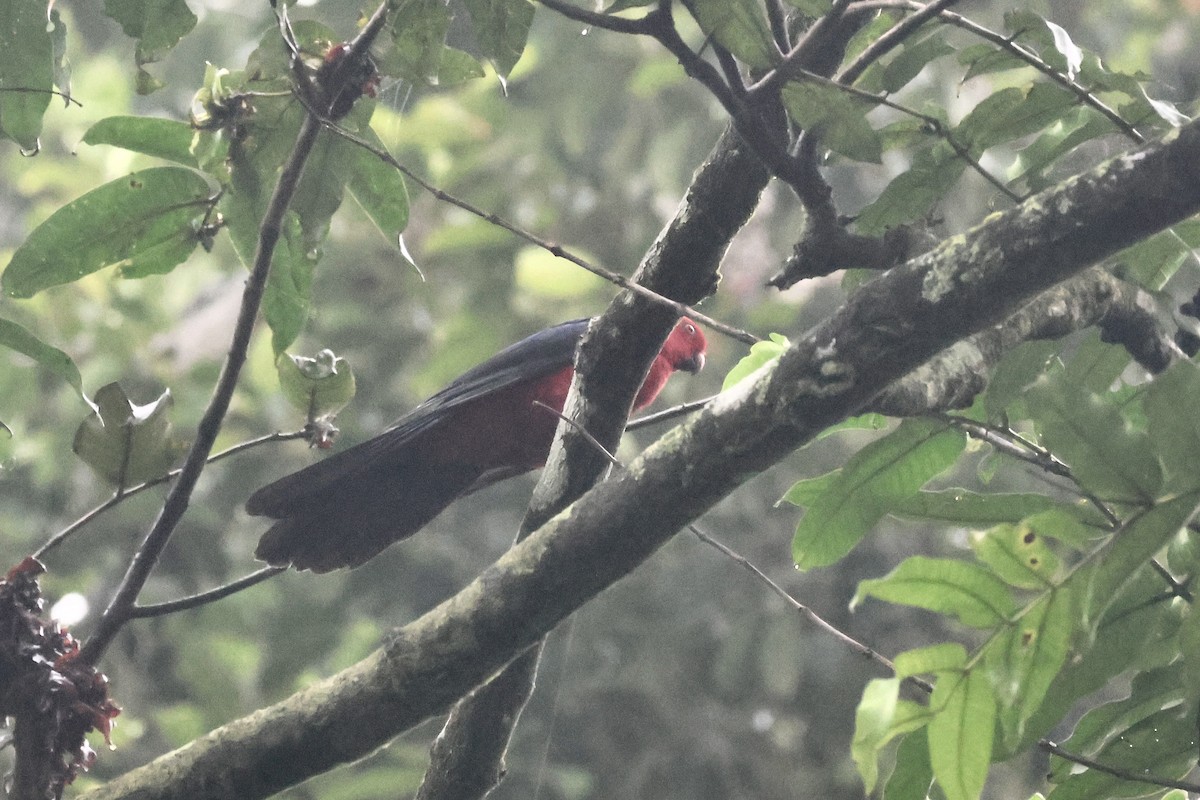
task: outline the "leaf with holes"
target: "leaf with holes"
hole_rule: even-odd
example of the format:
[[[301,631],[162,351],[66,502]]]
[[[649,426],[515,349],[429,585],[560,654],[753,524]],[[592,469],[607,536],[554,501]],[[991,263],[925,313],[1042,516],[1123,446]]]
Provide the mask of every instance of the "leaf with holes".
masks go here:
[[[971,544],[979,561],[990,568],[996,576],[1015,588],[1030,590],[1045,590],[1052,586],[1055,579],[1059,577],[1061,561],[1037,530],[1026,524],[1001,524],[984,532],[973,534]]]
[[[1064,665],[1073,633],[1074,609],[1073,598],[1069,591],[1059,589],[1050,591],[1025,611],[990,643],[986,651],[984,665],[998,702],[1000,728],[1007,743],[1014,744],[1020,740],[1026,722],[1039,708],[1052,682]]]
[[[119,384],[111,383],[98,390],[95,397],[96,409],[81,423],[74,436],[73,451],[99,475],[114,485],[127,487],[164,475],[182,453],[185,445],[174,437],[168,414],[172,402],[169,389],[150,404],[138,405],[131,402]]]
[[[336,356],[330,349],[320,351],[315,357],[294,356],[286,353],[280,354],[276,361],[276,369],[284,395],[292,405],[306,413],[311,420],[334,415],[348,404],[355,394],[355,379],[349,364],[344,358]]]
[[[32,232],[14,254],[2,277],[4,290],[9,296],[27,298],[49,287],[71,282],[104,268],[117,265],[123,277],[139,277],[167,272],[185,260],[200,241],[199,232],[212,207],[212,191],[207,180],[195,171],[180,167],[159,167],[140,171],[99,187],[58,210]]]

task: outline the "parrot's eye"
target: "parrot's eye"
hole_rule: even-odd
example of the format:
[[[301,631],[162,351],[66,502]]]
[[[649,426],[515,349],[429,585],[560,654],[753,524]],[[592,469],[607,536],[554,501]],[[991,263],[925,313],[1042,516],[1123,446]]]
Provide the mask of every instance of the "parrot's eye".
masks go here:
[[[695,326],[691,324],[687,324],[685,327],[685,332],[689,335],[693,335],[697,332]]]

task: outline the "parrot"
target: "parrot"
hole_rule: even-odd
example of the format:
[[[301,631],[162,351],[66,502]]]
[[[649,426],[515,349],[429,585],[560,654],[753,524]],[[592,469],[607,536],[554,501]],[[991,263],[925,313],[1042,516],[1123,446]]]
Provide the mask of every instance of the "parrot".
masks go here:
[[[572,379],[575,353],[590,320],[586,318],[558,324],[521,340],[474,367],[403,416],[380,435],[328,457],[257,490],[246,502],[247,513],[277,520],[261,537],[254,556],[273,566],[288,566],[320,573],[363,564],[390,545],[414,535],[455,500],[494,483],[544,466]],[[705,364],[706,336],[691,319],[681,316],[652,363],[632,406],[637,411],[653,401],[674,371],[698,372]]]

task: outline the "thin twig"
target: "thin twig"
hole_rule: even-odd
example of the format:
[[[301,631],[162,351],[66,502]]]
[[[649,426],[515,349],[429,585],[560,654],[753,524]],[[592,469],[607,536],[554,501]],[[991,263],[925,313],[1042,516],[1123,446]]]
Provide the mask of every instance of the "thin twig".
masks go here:
[[[641,416],[628,422],[625,429],[630,431],[689,414],[704,407],[717,396],[713,395],[702,399],[691,401],[657,412]]]
[[[163,475],[116,492],[107,500],[93,508],[62,530],[53,536],[32,555],[39,560],[97,517],[134,495],[172,480],[182,472],[182,468],[176,468]],[[211,464],[246,450],[269,442],[286,441],[307,437],[310,433],[307,427],[301,430],[287,433],[277,432],[239,443],[208,457],[207,463]]]
[[[934,416],[957,427],[973,437],[991,445],[997,450],[1046,472],[1070,481],[1075,492],[1095,508],[1105,519],[1112,530],[1119,530],[1123,525],[1122,520],[1102,499],[1085,488],[1067,464],[1060,460],[1050,451],[1027,440],[1015,431],[949,414],[938,414]],[[1191,603],[1194,598],[1186,584],[1178,580],[1155,558],[1151,558],[1150,564],[1168,586],[1172,595]]]
[[[541,4],[569,19],[594,27],[618,33],[638,35],[650,35],[650,24],[646,21],[658,13],[658,9],[652,10],[645,16],[633,19],[589,11],[559,0],[536,0]]]
[[[130,610],[129,619],[139,619],[159,616],[199,607],[223,598],[250,587],[287,570],[287,567],[275,566],[263,568],[242,578],[216,588],[171,601],[148,605],[136,605]]]
[[[246,283],[229,350],[209,403],[198,425],[196,438],[154,524],[134,555],[124,577],[102,615],[94,633],[83,646],[81,656],[85,663],[95,664],[117,633],[129,619],[138,597],[171,536],[183,517],[226,414],[244,364],[263,295],[274,251],[282,231],[283,220],[303,173],[304,167],[322,129],[321,119],[307,113],[300,125],[296,141],[281,171],[261,221],[253,266]],[[382,3],[351,43],[345,56],[346,63],[362,58],[384,25],[388,3]]]
[[[1151,776],[1141,772],[1132,772],[1108,766],[1102,763],[1086,757],[1070,753],[1057,744],[1047,739],[1041,739],[1038,744],[1045,751],[1071,762],[1124,780],[1162,787],[1180,789],[1190,793],[1200,793],[1200,784],[1166,778]]]
[[[693,307],[668,298],[631,280],[623,275],[587,261],[558,244],[548,241],[493,213],[486,211],[442,190],[421,177],[386,151],[333,123],[326,121],[325,126],[348,141],[366,150],[416,183],[439,200],[455,206],[489,223],[508,231],[522,239],[588,271],[623,289],[627,289],[651,301],[664,305],[706,327],[746,344],[753,344],[762,340],[756,335],[708,316]]]
[[[960,0],[937,0],[924,6],[889,29],[862,51],[856,59],[838,73],[835,80],[846,85],[853,84],[869,66],[903,42],[927,21]]]
[[[709,536],[692,523],[687,528],[702,541],[713,547],[745,568],[767,585],[769,589],[798,611],[810,622],[833,637],[856,653],[878,663],[895,675],[895,664],[877,651],[859,642],[824,619],[810,608],[796,599],[751,562],[727,546]],[[617,469],[626,469],[622,463],[587,431],[571,419],[547,405],[535,401],[572,427],[581,435]],[[910,677],[905,679],[927,693],[932,692],[933,686],[922,678]]]
[[[831,87],[850,95],[895,110],[919,120],[933,133],[946,142],[954,151],[957,157],[964,161],[977,173],[1014,203],[1021,203],[1025,198],[1012,190],[1001,180],[989,172],[970,152],[968,147],[957,141],[950,130],[938,119],[896,102],[885,96],[866,91],[803,69],[794,69],[795,77],[803,78],[812,82]]]
[[[0,87],[0,92],[27,93],[42,93],[63,98],[67,105],[73,103],[82,109],[83,104],[70,95],[60,91],[50,89],[46,89],[25,87]]]
[[[770,590],[803,615],[809,622],[828,634],[855,653],[877,663],[893,674],[896,672],[894,663],[874,649],[858,641],[827,621],[806,605],[800,602],[746,558],[722,543],[714,539],[693,525],[689,525],[689,530],[703,542],[711,546],[745,568],[767,585]],[[933,685],[922,678],[910,676],[904,680],[927,693],[933,692]]]

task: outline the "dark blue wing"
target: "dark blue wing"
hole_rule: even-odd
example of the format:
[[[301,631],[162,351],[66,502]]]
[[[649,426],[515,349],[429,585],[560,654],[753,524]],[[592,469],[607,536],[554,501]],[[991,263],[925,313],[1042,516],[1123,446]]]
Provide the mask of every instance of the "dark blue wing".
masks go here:
[[[550,375],[573,363],[576,348],[587,327],[589,319],[578,319],[542,330],[508,347],[465,373],[402,417],[379,436],[326,458],[260,489],[249,498],[245,507],[250,514],[281,518],[293,512],[296,504],[380,464],[391,464],[405,459],[405,447],[420,434],[446,419],[448,412],[459,406],[517,383]]]

